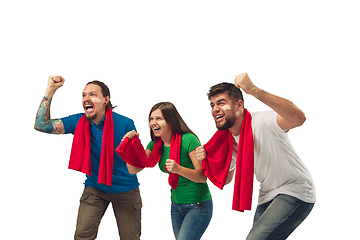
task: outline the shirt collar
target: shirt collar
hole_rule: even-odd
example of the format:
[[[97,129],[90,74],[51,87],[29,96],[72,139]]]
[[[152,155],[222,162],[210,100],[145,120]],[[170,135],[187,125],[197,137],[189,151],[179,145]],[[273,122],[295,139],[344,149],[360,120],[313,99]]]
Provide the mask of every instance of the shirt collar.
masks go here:
[[[97,126],[100,127],[98,126],[103,126],[105,121],[105,114],[102,120],[101,120]],[[95,125],[96,127],[96,124],[94,122],[90,121],[91,125]]]

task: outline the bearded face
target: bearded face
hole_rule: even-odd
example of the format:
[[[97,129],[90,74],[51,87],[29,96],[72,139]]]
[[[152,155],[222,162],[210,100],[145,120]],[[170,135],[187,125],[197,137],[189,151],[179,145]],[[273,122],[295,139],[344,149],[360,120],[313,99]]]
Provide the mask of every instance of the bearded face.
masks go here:
[[[211,112],[213,117],[215,121],[216,127],[220,130],[226,130],[234,126],[235,123],[237,119],[238,114],[236,110],[235,104],[233,104],[226,93],[222,93],[224,94],[219,94],[211,98],[211,108],[212,108]]]

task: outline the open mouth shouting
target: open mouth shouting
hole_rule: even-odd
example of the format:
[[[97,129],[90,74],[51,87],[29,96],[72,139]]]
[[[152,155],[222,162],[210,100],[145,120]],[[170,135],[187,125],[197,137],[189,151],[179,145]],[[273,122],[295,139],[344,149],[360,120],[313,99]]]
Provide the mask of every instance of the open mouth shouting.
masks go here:
[[[94,105],[90,102],[85,102],[83,106],[85,111],[85,112],[89,114],[94,112]]]

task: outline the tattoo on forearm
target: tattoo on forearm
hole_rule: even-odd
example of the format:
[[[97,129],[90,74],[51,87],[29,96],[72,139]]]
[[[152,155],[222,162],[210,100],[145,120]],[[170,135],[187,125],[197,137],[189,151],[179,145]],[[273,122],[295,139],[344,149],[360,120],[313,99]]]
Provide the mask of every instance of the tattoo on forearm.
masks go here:
[[[44,97],[43,100],[42,100],[37,113],[37,120],[39,117],[43,117],[44,120],[49,120],[50,118],[50,106],[52,98],[50,98]]]
[[[64,127],[61,120],[59,119],[55,119],[51,120],[50,117],[50,106],[52,98],[48,98],[45,96],[41,102],[36,115],[35,128],[37,130],[48,133],[64,133]]]
[[[54,129],[53,133],[64,134],[65,132],[64,126],[61,120],[59,119],[55,120],[53,122]]]

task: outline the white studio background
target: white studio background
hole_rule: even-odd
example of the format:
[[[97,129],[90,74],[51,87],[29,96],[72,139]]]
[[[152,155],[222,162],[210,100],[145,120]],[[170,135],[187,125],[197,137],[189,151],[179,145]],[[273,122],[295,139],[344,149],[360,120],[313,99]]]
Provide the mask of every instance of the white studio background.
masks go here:
[[[246,72],[258,87],[292,101],[306,113],[307,121],[299,128],[290,131],[289,135],[295,148],[312,173],[317,189],[317,203],[306,221],[288,239],[354,239],[358,223],[350,219],[360,213],[354,205],[359,195],[356,185],[359,157],[356,153],[359,146],[359,114],[356,105],[360,61],[359,8],[357,1],[152,1],[1,1],[0,6],[0,48],[2,111],[1,125],[3,129],[1,191],[2,235],[9,239],[73,239],[80,196],[83,190],[84,174],[67,169],[73,135],[56,136],[40,133],[33,129],[36,112],[45,92],[48,75],[62,75],[66,80],[64,86],[55,93],[51,109],[51,118],[58,118],[83,111],[81,103],[81,93],[86,83],[92,80],[101,80],[110,87],[113,104],[118,105],[115,111],[134,120],[143,143],[147,144],[150,139],[147,117],[151,107],[159,101],[172,101],[188,125],[199,137],[202,143],[206,143],[215,131],[206,94],[210,86],[223,81],[232,82],[237,74]],[[142,239],[174,239],[170,219],[170,193],[166,175],[156,168],[143,170],[138,176],[143,203],[142,222]],[[259,186],[255,180],[254,187],[253,208],[251,212],[240,213],[231,210],[233,184],[227,185],[223,191],[217,189],[209,182],[214,202],[214,215],[202,239],[245,239],[251,228]],[[98,239],[118,239],[117,226],[110,206],[100,225]],[[269,110],[266,106],[250,96],[245,95],[245,105],[249,111]]]

